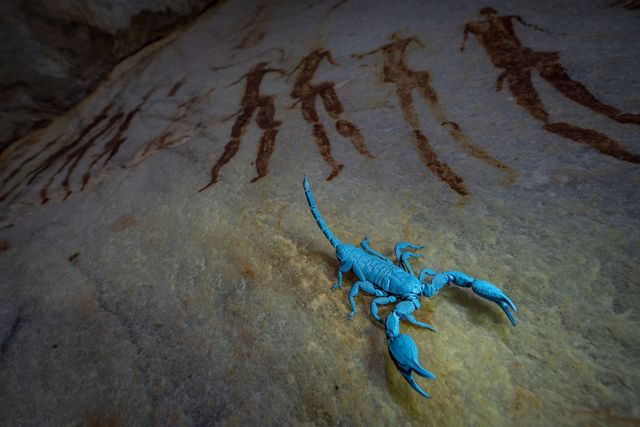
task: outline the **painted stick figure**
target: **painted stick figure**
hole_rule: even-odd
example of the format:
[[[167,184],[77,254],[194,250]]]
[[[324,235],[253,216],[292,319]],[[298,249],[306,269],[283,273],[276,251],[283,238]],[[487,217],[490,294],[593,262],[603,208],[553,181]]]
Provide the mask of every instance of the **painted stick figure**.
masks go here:
[[[320,96],[327,112],[335,122],[336,131],[349,140],[360,154],[369,159],[374,158],[365,147],[363,138],[358,128],[352,122],[339,118],[344,109],[335,91],[333,82],[323,82],[315,85],[311,81],[321,62],[325,57],[329,63],[336,65],[329,50],[317,49],[308,54],[289,74],[290,75],[300,69],[290,96],[296,100],[292,106],[292,108],[300,102],[303,118],[313,126],[313,133],[319,150],[325,162],[330,165],[332,169],[326,180],[330,180],[338,175],[344,166],[343,164],[338,164],[331,154],[331,144],[324,127],[320,120],[315,106],[316,98]]]
[[[7,185],[13,182],[13,186],[0,196],[0,202],[4,201],[16,190],[23,186],[13,197],[12,201],[18,197],[39,179],[43,176],[49,175],[40,190],[40,198],[42,205],[50,201],[49,190],[52,186],[56,185],[61,174],[66,171],[61,183],[64,193],[63,201],[67,199],[73,192],[73,186],[72,179],[78,168],[86,165],[86,169],[82,177],[82,185],[79,191],[83,191],[92,176],[94,166],[102,159],[102,164],[98,166],[98,172],[102,171],[116,154],[127,140],[127,131],[134,118],[142,111],[143,107],[155,91],[153,87],[132,110],[125,114],[121,108],[114,114],[110,114],[114,104],[109,104],[100,111],[89,124],[82,128],[78,136],[54,148],[62,140],[59,136],[45,145],[42,150],[26,158],[2,180],[1,186]],[[99,153],[95,153],[96,148],[102,144],[102,148]],[[21,170],[31,167],[29,171],[21,175]],[[102,143],[104,137],[113,134],[107,141]],[[86,159],[92,157],[91,163]],[[48,150],[54,146],[53,152]]]
[[[271,68],[267,68],[268,62],[259,62],[251,70],[230,85],[236,84],[246,77],[245,93],[242,98],[240,109],[234,114],[226,118],[225,121],[237,116],[231,131],[231,139],[226,145],[223,153],[218,159],[211,170],[210,182],[198,191],[203,191],[217,182],[221,168],[235,156],[239,149],[242,137],[249,122],[257,109],[256,124],[264,131],[261,138],[255,163],[257,174],[250,182],[255,182],[268,174],[268,163],[274,149],[276,136],[281,122],[275,119],[274,95],[266,96],[260,94],[260,86],[265,74],[272,73],[285,74],[284,70]]]
[[[464,36],[460,51],[464,50],[469,33],[474,34],[489,56],[494,66],[504,70],[497,79],[496,90],[501,91],[505,80],[518,105],[524,108],[535,118],[543,123],[545,130],[592,147],[603,153],[618,159],[640,164],[640,157],[627,151],[615,141],[603,134],[591,129],[584,129],[568,123],[561,122],[551,123],[547,111],[531,81],[531,71],[535,70],[557,90],[571,100],[620,123],[640,125],[640,114],[626,113],[595,98],[584,85],[571,79],[564,68],[559,62],[559,52],[539,52],[523,46],[515,33],[512,21],[516,20],[522,24],[540,31],[545,31],[534,25],[527,23],[518,15],[498,16],[495,9],[487,7],[480,10],[480,15],[484,16],[485,20],[467,23],[464,28]]]
[[[412,133],[424,163],[426,167],[453,190],[464,197],[468,192],[463,180],[450,166],[439,160],[436,153],[426,137],[421,131],[417,114],[413,104],[412,91],[417,89],[440,124],[447,128],[451,137],[460,144],[472,155],[503,171],[509,173],[512,180],[515,175],[509,167],[492,157],[481,148],[471,143],[458,124],[449,120],[438,100],[437,95],[431,86],[431,77],[428,71],[415,71],[409,68],[405,61],[406,50],[411,43],[424,47],[423,43],[416,37],[401,38],[396,32],[390,36],[391,42],[367,53],[352,55],[358,59],[382,51],[383,57],[383,82],[392,83],[396,86],[396,92],[405,121],[412,127]]]

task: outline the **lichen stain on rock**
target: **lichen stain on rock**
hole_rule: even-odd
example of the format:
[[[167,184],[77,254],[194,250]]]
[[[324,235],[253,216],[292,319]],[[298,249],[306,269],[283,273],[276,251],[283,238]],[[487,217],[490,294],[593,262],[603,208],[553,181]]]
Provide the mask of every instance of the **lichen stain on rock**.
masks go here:
[[[117,427],[122,424],[118,420],[118,419],[115,415],[109,414],[101,415],[95,414],[97,415],[92,415],[86,420],[85,425],[88,427]]]
[[[131,214],[124,214],[111,224],[110,229],[111,232],[116,233],[124,230],[131,227],[138,225],[138,222],[135,217]]]
[[[253,264],[249,259],[245,258],[241,258],[237,260],[237,265],[242,276],[248,280],[255,281],[257,277],[255,268]]]
[[[542,402],[540,397],[533,392],[527,389],[520,386],[514,385],[515,394],[514,399],[514,403],[509,406],[507,410],[514,412],[517,417],[517,413],[524,412],[536,411],[540,409]]]

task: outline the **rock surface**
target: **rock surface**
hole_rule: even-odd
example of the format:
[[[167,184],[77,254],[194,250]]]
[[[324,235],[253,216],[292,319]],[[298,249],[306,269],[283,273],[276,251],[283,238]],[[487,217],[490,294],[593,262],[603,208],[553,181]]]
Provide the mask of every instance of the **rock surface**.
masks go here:
[[[41,128],[86,97],[108,74],[119,61],[149,43],[166,35],[178,25],[184,23],[215,1],[211,0],[166,0],[106,1],[66,0],[53,2],[40,0],[5,0],[0,5],[0,56],[3,62],[0,72],[0,98],[2,102],[0,110],[0,151],[11,142],[35,129]]]
[[[104,84],[65,116],[2,152],[0,256],[0,425],[245,425],[249,423],[335,425],[627,425],[640,420],[640,259],[639,136],[638,13],[622,4],[493,1],[494,15],[482,2],[283,1],[263,4],[233,0],[210,9],[185,31],[158,41],[117,66]],[[433,398],[426,401],[406,384],[388,357],[384,332],[368,314],[369,296],[357,296],[358,315],[348,322],[348,285],[331,293],[338,265],[330,246],[311,217],[302,191],[302,174],[308,175],[319,209],[338,238],[357,244],[367,234],[374,248],[389,256],[396,241],[425,243],[424,258],[412,261],[414,269],[459,270],[498,285],[518,306],[514,329],[497,306],[464,289],[449,287],[422,303],[415,317],[438,328],[438,334],[402,325],[417,343],[422,364],[437,375],[437,381],[417,380]],[[465,25],[472,22],[465,50],[460,51]]]

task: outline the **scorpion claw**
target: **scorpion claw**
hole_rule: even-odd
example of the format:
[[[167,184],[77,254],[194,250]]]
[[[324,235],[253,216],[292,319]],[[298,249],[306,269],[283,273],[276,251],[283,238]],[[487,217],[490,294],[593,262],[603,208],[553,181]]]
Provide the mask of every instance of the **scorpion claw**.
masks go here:
[[[516,322],[512,314],[509,310],[509,306],[505,303],[504,302],[500,302],[499,304],[502,309],[505,313],[511,322],[514,327],[516,323]],[[513,304],[512,302],[511,304],[511,309],[512,307],[514,311],[518,311],[517,310]]]
[[[430,398],[430,395],[423,391],[420,387],[415,380],[415,379],[411,373],[410,374],[406,374],[401,372],[401,374],[410,385],[420,394],[426,398]]]
[[[473,292],[482,297],[499,305],[500,307],[506,314],[513,326],[515,326],[516,322],[510,310],[517,311],[516,305],[504,294],[504,292],[494,285],[488,282],[480,280],[474,280],[471,285]]]
[[[418,359],[418,353],[416,345],[413,339],[409,335],[400,334],[395,337],[389,338],[388,343],[388,349],[391,357],[395,365],[407,382],[419,393],[426,398],[430,397],[427,393],[422,390],[413,377],[414,372],[423,377],[434,380],[436,376],[421,366]]]

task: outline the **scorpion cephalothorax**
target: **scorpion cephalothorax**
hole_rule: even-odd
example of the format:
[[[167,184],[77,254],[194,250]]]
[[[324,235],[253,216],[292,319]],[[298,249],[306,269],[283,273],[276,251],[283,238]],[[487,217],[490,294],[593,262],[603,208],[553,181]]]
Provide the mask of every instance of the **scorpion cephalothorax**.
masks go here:
[[[422,256],[404,249],[419,249],[424,247],[404,242],[398,243],[395,247],[395,254],[399,265],[395,265],[390,259],[371,248],[366,237],[360,244],[361,249],[349,243],[341,243],[328,228],[317,208],[305,175],[304,180],[305,194],[312,213],[321,230],[335,249],[340,265],[337,273],[338,281],[332,286],[334,290],[342,285],[342,274],[351,270],[359,280],[350,287],[349,298],[351,310],[348,316],[350,320],[356,314],[355,298],[361,290],[374,296],[370,306],[370,311],[373,318],[384,324],[390,356],[400,373],[415,390],[425,397],[430,397],[420,387],[412,376],[414,372],[421,376],[431,379],[435,379],[434,375],[422,367],[419,362],[416,344],[411,337],[400,333],[400,321],[405,320],[414,325],[436,331],[433,327],[416,319],[411,313],[420,306],[419,300],[421,296],[431,297],[449,283],[462,287],[471,288],[474,293],[499,305],[514,326],[516,323],[509,309],[516,311],[516,306],[498,287],[486,281],[475,279],[461,272],[451,271],[439,273],[430,269],[423,269],[416,278],[413,272],[408,259]],[[396,306],[384,322],[378,315],[378,306],[397,302]],[[431,277],[430,281],[424,281],[427,276]]]

